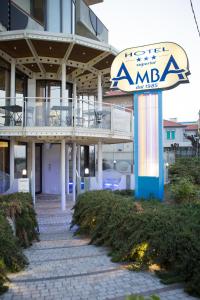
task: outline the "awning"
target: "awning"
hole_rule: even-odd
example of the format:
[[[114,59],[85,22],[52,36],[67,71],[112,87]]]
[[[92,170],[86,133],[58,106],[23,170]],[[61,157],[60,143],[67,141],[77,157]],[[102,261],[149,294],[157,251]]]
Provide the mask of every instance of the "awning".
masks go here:
[[[86,38],[80,36],[72,35],[67,36],[62,34],[55,34],[47,32],[27,31],[8,31],[0,33],[0,56],[10,62],[14,59],[17,68],[26,74],[31,78],[34,76],[39,79],[55,79],[59,80],[61,75],[61,66],[64,61],[66,64],[66,80],[73,83],[75,79],[77,83],[78,92],[91,93],[97,89],[97,78],[98,74],[102,74],[103,82],[103,87],[106,89],[110,87],[110,68],[114,59],[117,54],[117,50],[106,44]]]

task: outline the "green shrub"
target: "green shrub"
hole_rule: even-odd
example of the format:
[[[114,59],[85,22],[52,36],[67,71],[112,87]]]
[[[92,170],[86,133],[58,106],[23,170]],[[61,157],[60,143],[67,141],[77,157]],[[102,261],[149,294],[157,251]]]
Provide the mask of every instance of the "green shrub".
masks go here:
[[[1,195],[0,198],[0,293],[4,292],[7,288],[3,285],[7,281],[6,272],[16,272],[22,269],[27,263],[27,259],[23,254],[20,246],[26,247],[31,245],[33,240],[38,240],[38,226],[35,212],[33,207],[31,195],[28,193],[16,193],[8,195]],[[14,235],[11,227],[8,222],[6,218],[11,218],[15,224],[16,238]]]
[[[119,195],[126,196],[130,196],[130,197],[134,196],[134,190],[128,189],[124,190],[116,190],[112,193]]]
[[[19,239],[21,245],[25,247],[29,246],[31,245],[33,240],[38,240],[38,226],[36,218],[36,214],[33,207],[31,194],[27,193],[15,193],[13,194],[0,196],[0,208],[4,213],[15,221],[16,229],[16,234]]]
[[[171,190],[172,198],[173,198],[175,202],[179,203],[184,202],[188,202],[192,201],[196,199],[198,194],[197,187],[192,183],[190,179],[186,178],[182,177],[184,178],[181,178],[171,185]]]
[[[75,224],[79,225],[77,233],[88,234],[91,238],[92,243],[106,245],[110,247],[110,254],[113,261],[127,261],[132,265],[132,269],[148,269],[150,265],[154,264],[158,265],[172,279],[178,281],[185,282],[187,290],[192,293],[200,295],[200,264],[199,260],[200,254],[200,242],[199,238],[200,228],[200,203],[190,203],[175,205],[165,205],[157,201],[142,201],[138,202],[134,201],[133,197],[123,197],[107,191],[93,191],[80,195],[74,209],[74,213],[72,222],[72,226]]]
[[[7,282],[6,272],[8,271],[12,272],[16,272],[20,270],[27,264],[27,260],[23,254],[18,242],[18,241],[14,236],[11,228],[5,217],[0,212],[0,293],[5,292],[6,288],[3,284],[6,280]]]
[[[132,295],[128,296],[124,299],[127,300],[161,300],[159,299],[161,298],[156,295],[152,295],[148,297],[145,297],[141,295]]]
[[[171,165],[169,168],[169,176],[172,183],[176,181],[178,179],[184,177],[189,177],[193,183],[199,185],[200,183],[200,158],[194,157],[192,158],[177,158],[175,164]]]

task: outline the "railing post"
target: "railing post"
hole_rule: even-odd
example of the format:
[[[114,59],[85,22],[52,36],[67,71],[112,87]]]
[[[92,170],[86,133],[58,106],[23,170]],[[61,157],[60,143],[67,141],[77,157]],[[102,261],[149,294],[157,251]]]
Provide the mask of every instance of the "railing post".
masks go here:
[[[77,86],[76,81],[74,81],[73,86],[73,126],[76,127],[76,118],[77,102]]]
[[[62,98],[60,101],[60,105],[61,103],[63,107],[63,100],[65,99],[66,91],[66,63],[63,62],[62,65],[62,88],[61,92]],[[62,126],[62,108],[60,111],[60,126]]]
[[[99,72],[98,77],[98,83],[97,88],[98,86],[97,94],[98,106],[98,110],[102,110],[102,76]]]
[[[111,130],[113,133],[114,129],[114,107],[115,106],[111,105]]]
[[[25,102],[25,98],[23,98],[22,107],[22,127],[26,126],[25,125],[25,118],[24,120],[25,116],[25,106],[26,108]]]

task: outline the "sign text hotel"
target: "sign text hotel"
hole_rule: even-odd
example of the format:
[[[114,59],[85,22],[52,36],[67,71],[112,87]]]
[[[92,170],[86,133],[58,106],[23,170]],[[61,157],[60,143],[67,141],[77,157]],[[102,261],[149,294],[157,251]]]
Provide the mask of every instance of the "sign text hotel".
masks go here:
[[[187,56],[184,50],[179,45],[169,42],[161,43],[126,49],[117,55],[113,62],[111,69],[111,82],[112,80],[111,88],[117,88],[123,91],[127,91],[127,92],[144,90],[161,89],[171,88],[182,82],[188,82],[187,76],[189,73]]]

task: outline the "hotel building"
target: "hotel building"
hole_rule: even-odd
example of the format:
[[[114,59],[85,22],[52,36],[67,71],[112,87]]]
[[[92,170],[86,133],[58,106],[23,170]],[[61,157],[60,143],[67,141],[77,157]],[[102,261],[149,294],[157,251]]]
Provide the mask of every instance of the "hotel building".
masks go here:
[[[120,144],[132,141],[132,110],[121,106],[107,103],[102,101],[103,94],[110,88],[110,68],[117,51],[108,44],[108,30],[91,9],[92,5],[104,1],[96,0],[1,0],[0,21],[0,193],[16,192],[19,188],[19,178],[25,177],[29,179],[31,193],[35,202],[35,193],[55,194],[60,195],[62,208],[64,211],[70,191],[74,202],[84,183],[82,178],[86,177],[87,189],[102,189],[103,185],[102,168],[102,144]]]

